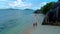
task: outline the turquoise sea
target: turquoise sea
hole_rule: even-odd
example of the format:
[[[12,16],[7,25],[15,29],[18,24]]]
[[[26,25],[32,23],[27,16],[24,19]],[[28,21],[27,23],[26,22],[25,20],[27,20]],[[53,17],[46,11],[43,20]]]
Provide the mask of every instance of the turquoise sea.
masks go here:
[[[5,34],[6,33],[6,34],[8,33],[8,34],[12,34],[12,33],[8,33],[9,30],[11,30],[11,29],[16,27],[21,30],[21,33],[27,27],[28,24],[31,24],[33,22],[33,18],[31,16],[33,16],[32,14],[33,14],[34,11],[33,10],[19,10],[19,9],[2,9],[2,10],[0,10],[0,34]],[[15,33],[15,34],[18,34],[18,33]],[[19,28],[18,27],[19,27]],[[18,31],[17,32],[18,32]],[[6,32],[7,32],[7,33]]]

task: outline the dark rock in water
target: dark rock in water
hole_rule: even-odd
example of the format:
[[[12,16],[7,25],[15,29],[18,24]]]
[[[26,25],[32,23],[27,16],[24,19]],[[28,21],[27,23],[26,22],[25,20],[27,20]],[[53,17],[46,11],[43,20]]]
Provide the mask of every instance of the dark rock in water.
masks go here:
[[[4,26],[0,26],[0,32],[1,32],[6,28]]]
[[[43,25],[56,25],[60,26],[60,0],[51,8],[51,9],[46,15],[46,16],[42,24]]]
[[[59,1],[60,1],[60,0],[59,0]]]

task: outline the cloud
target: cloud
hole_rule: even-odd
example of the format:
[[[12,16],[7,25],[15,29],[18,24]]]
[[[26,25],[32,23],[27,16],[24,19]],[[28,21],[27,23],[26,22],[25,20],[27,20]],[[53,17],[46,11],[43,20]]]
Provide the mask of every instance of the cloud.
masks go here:
[[[17,7],[22,8],[20,7],[25,8],[31,8],[33,6],[31,5],[33,4],[24,2],[21,0],[16,0],[18,1],[10,2],[8,3],[10,7],[14,8]]]
[[[41,2],[40,5],[41,7],[47,4],[47,2]]]
[[[28,1],[30,0],[26,1],[28,0],[24,1],[26,0],[0,0],[0,8],[14,8],[23,9],[27,8],[34,9],[39,9],[47,3],[48,2],[40,2],[34,1],[36,2],[30,2],[33,0]]]
[[[47,2],[42,2],[38,4],[35,4],[33,7],[33,9],[37,10],[35,9],[42,9],[40,8],[47,4]]]
[[[39,5],[40,8],[47,4],[47,2],[41,2]]]

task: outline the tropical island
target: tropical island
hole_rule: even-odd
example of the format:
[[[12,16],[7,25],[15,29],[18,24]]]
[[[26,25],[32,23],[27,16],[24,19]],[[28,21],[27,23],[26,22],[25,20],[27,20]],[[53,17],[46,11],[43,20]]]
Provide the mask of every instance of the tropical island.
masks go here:
[[[56,2],[50,2],[48,3],[42,7],[40,8],[42,9],[38,9],[33,13],[38,13],[47,14],[48,11],[49,13],[49,11],[53,6]]]
[[[60,14],[59,16],[60,10],[60,0],[57,2],[50,2],[45,5],[42,7],[40,7],[42,8],[37,10],[33,13],[40,14],[41,13],[45,15],[45,17],[43,21],[42,25],[55,25],[60,26]]]

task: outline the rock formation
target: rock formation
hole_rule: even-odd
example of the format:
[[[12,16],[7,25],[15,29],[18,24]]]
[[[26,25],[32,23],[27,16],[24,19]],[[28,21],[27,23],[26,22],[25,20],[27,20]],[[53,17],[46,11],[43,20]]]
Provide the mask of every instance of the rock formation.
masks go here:
[[[42,24],[43,25],[60,25],[60,0],[55,4],[53,5],[51,9],[46,15]]]

